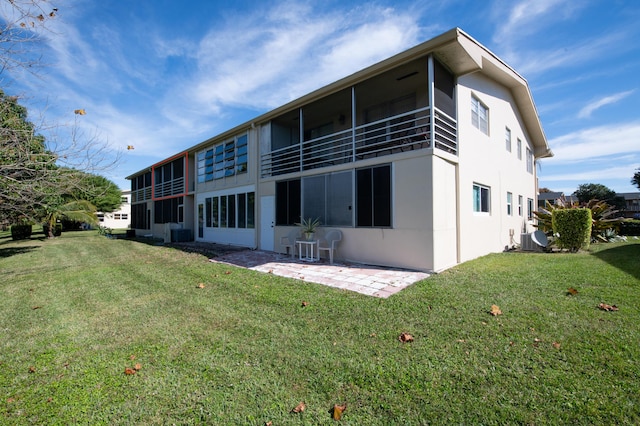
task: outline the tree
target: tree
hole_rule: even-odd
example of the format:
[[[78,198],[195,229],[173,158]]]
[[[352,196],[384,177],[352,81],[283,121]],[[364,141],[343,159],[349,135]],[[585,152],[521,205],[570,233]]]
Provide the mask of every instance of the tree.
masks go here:
[[[626,206],[625,201],[623,197],[617,196],[616,192],[605,186],[606,185],[589,183],[590,184],[583,184],[579,185],[577,190],[572,194],[577,197],[580,204],[587,204],[589,201],[594,200],[603,201],[612,206],[617,210],[624,210]]]
[[[19,68],[33,73],[39,66],[41,56],[38,52],[40,39],[39,33],[46,29],[47,23],[57,15],[58,9],[51,6],[49,0],[9,0],[0,5],[0,74],[5,71]]]
[[[631,183],[637,187],[640,191],[640,169],[639,167],[631,179]]]
[[[122,193],[120,189],[115,183],[100,175],[89,174],[85,173],[81,181],[80,188],[73,194],[76,199],[81,199],[86,200],[96,207],[97,211],[106,213],[115,211],[122,205]]]
[[[615,192],[604,185],[598,184],[589,183],[579,185],[577,190],[572,194],[577,197],[580,203],[586,203],[593,199],[603,201],[609,202],[613,200],[616,196]]]

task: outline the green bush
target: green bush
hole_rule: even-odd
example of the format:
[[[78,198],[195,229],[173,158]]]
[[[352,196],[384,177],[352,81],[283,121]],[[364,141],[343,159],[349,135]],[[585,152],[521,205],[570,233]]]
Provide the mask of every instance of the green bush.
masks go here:
[[[63,225],[60,223],[58,223],[54,225],[53,236],[56,237],[61,235],[63,229]],[[49,225],[45,224],[43,224],[43,232],[47,237],[49,234]]]
[[[567,249],[572,252],[576,252],[582,248],[588,248],[591,236],[592,220],[591,210],[587,208],[578,208],[576,209],[559,209],[552,212],[553,231],[557,236],[556,242],[559,248],[563,249]]]
[[[31,237],[32,233],[32,225],[28,224],[21,224],[17,225],[12,225],[11,230],[12,240],[18,240],[27,239]]]
[[[620,223],[619,228],[619,235],[632,236],[640,236],[640,221],[636,220],[625,220]]]

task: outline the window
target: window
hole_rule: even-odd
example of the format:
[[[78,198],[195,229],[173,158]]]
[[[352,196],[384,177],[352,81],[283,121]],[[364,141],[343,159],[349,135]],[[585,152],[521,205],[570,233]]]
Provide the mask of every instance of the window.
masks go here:
[[[174,198],[159,200],[155,201],[154,206],[154,223],[159,224],[168,223],[172,222],[177,224],[179,221],[179,206],[183,206],[183,197],[176,197]]]
[[[356,226],[363,227],[391,227],[391,166],[389,165],[360,169],[356,170]]]
[[[247,172],[248,168],[248,161],[247,157],[248,153],[248,137],[246,133],[233,139],[208,148],[197,153],[197,163],[198,183],[206,182]]]
[[[520,195],[518,197],[518,214],[519,216],[523,216],[523,197],[524,196]]]
[[[352,192],[352,171],[331,174],[327,174],[303,178],[302,184],[303,192],[302,216],[306,218],[319,218],[322,225],[331,226],[352,226],[352,205],[353,201]]]
[[[121,199],[121,203],[128,203],[128,198],[126,196],[122,196]]]
[[[204,206],[205,208],[204,219],[206,228],[217,228],[221,227],[226,228],[255,228],[255,192],[246,193],[234,194],[206,198]]]
[[[276,225],[293,225],[300,222],[301,218],[301,179],[296,179],[294,180],[276,182]]]
[[[513,200],[512,202],[513,197],[511,192],[507,192],[507,215],[511,216],[513,213],[512,204]]]
[[[474,212],[485,213],[490,213],[490,188],[479,184],[473,184],[473,206]]]
[[[532,152],[528,147],[526,150],[526,162],[527,172],[532,173],[533,173],[533,156]]]
[[[489,110],[486,106],[479,101],[476,97],[472,96],[471,104],[472,108],[472,122],[473,126],[477,128],[482,132],[487,135],[489,134],[488,119]]]
[[[115,213],[114,216],[114,220],[121,220],[121,214],[117,213]]]
[[[509,128],[505,128],[505,140],[506,150],[509,152],[511,152],[512,148],[511,135],[511,131]]]
[[[533,218],[533,212],[534,200],[530,198],[528,198],[527,201],[527,216],[529,220],[532,220]]]
[[[518,138],[517,141],[517,158],[520,160],[522,160],[522,142],[520,138]]]

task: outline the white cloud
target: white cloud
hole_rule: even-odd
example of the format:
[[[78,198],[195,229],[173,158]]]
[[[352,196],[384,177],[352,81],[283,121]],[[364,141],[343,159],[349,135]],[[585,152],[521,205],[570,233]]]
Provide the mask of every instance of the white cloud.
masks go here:
[[[586,118],[590,117],[593,112],[602,107],[611,104],[615,103],[619,101],[632,94],[636,90],[627,91],[604,97],[598,100],[592,101],[587,105],[580,110],[578,114],[578,118]]]
[[[597,182],[610,179],[629,179],[633,176],[634,170],[640,167],[640,163],[636,163],[598,169],[592,168],[588,170],[579,171],[568,173],[563,173],[540,176],[540,179],[546,182],[577,181],[588,182]]]
[[[618,155],[628,153],[638,153],[640,138],[640,122],[631,122],[629,123],[613,124],[585,129],[570,133],[550,140],[549,144],[554,153],[554,158],[544,159],[545,163],[572,163],[605,156]]]

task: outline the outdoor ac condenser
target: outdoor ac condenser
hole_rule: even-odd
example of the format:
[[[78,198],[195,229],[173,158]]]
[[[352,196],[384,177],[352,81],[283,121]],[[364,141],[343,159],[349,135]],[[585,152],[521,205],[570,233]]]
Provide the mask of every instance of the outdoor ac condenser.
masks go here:
[[[521,235],[521,250],[526,251],[541,251],[542,247],[537,244],[533,241],[531,233],[524,233],[522,234]]]

